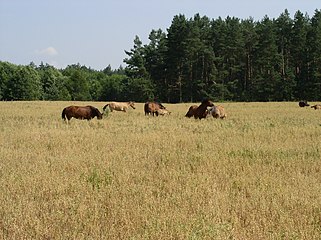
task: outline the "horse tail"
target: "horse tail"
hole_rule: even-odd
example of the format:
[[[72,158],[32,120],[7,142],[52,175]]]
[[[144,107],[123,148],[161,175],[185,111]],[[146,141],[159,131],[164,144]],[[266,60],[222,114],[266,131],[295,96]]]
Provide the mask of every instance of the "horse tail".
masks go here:
[[[62,119],[65,120],[66,120],[66,116],[65,118],[66,112],[66,108],[64,108],[62,112]]]
[[[104,112],[105,110],[109,105],[110,104],[106,104],[103,108]]]

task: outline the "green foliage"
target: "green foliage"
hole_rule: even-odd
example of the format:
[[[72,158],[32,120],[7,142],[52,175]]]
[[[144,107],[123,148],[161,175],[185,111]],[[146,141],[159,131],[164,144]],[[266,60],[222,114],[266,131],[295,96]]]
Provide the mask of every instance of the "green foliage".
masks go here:
[[[61,72],[52,66],[51,66],[47,64],[45,65],[41,64],[38,69],[38,71],[41,77],[42,86],[43,90],[43,94],[42,98],[45,100],[71,100],[71,96],[68,91],[67,87],[68,77],[63,76]]]
[[[42,94],[41,82],[40,77],[37,71],[31,66],[18,66],[12,75],[7,83],[7,94],[6,99],[9,100],[36,100],[41,98]]]
[[[101,92],[99,100],[105,101],[109,100],[118,101],[124,100],[123,98],[126,85],[127,77],[124,75],[121,75],[116,74],[109,76],[104,78],[104,79],[101,84],[102,84]]]
[[[79,65],[75,65],[69,66],[64,70],[65,75],[69,76],[69,80],[67,84],[67,87],[71,96],[72,100],[81,101],[85,101],[92,100],[89,90],[89,83],[88,79],[90,74],[90,70],[85,67],[78,64]]]
[[[314,15],[311,20],[311,26],[307,34],[307,43],[308,51],[307,49],[308,55],[307,59],[308,65],[308,70],[307,74],[308,76],[306,85],[309,90],[308,94],[309,93],[312,99],[321,99],[321,54],[320,56],[321,50],[321,10],[316,10]]]
[[[147,79],[141,78],[137,78],[133,79],[129,79],[127,87],[127,93],[128,99],[139,102],[143,102],[147,100],[151,100],[154,99],[154,87],[151,81]]]
[[[134,40],[134,48],[129,51],[125,51],[128,56],[130,56],[130,58],[125,58],[123,61],[129,65],[125,68],[127,76],[128,76],[132,78],[138,78],[142,77],[143,78],[148,77],[148,74],[145,67],[146,62],[145,64],[144,53],[145,49],[142,45],[142,43],[138,36],[136,36]]]
[[[15,65],[7,62],[0,62],[0,98],[1,100],[5,100],[9,99],[8,96],[8,86],[17,68]]]
[[[100,188],[109,186],[113,181],[113,175],[111,171],[109,170],[105,170],[104,172],[98,171],[95,167],[86,177],[86,181],[90,184],[93,190],[99,190]]]

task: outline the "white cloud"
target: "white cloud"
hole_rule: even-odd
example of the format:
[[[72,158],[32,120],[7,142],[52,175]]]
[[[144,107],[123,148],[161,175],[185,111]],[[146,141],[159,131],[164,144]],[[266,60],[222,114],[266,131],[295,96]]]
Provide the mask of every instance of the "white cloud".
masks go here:
[[[58,51],[53,47],[49,47],[41,50],[36,50],[36,54],[38,55],[45,56],[53,56],[58,55]]]

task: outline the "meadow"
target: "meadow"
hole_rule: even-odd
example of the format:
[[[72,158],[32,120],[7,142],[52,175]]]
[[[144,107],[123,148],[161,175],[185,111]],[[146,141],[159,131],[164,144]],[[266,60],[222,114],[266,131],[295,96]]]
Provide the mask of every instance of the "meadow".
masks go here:
[[[163,104],[172,112],[170,116],[144,117],[143,103],[136,103],[136,109],[130,109],[128,113],[112,112],[100,120],[84,121],[73,119],[68,124],[61,120],[61,110],[68,105],[92,105],[101,109],[107,102],[0,102],[0,239],[321,239],[321,111],[305,108],[299,108],[297,102],[245,103],[222,103],[228,114],[227,120],[208,118],[200,121],[183,117],[191,104]]]

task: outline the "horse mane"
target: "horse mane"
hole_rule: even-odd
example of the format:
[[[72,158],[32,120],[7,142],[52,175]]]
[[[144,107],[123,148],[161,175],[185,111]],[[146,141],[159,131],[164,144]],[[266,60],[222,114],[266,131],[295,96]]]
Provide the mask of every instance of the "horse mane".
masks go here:
[[[159,102],[155,102],[160,106],[161,109],[166,109],[166,107]]]
[[[109,105],[110,104],[106,104],[103,108],[103,111],[105,111],[105,110]]]

